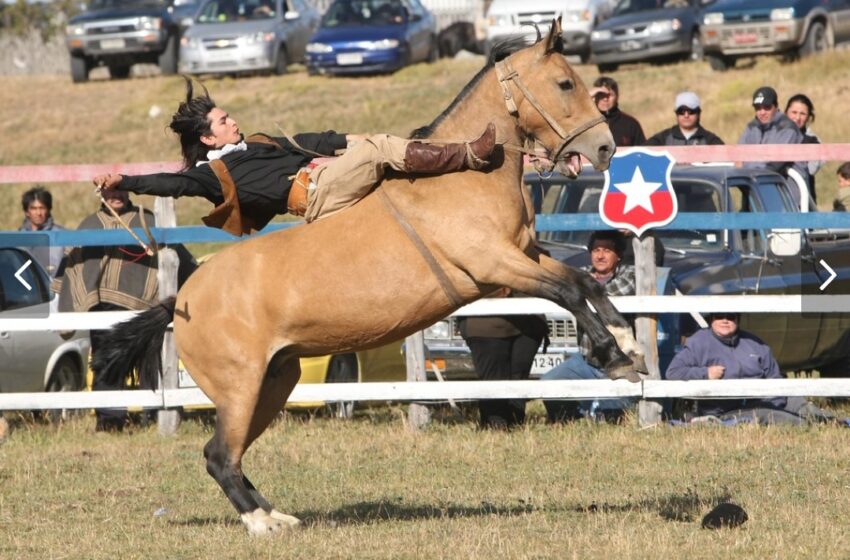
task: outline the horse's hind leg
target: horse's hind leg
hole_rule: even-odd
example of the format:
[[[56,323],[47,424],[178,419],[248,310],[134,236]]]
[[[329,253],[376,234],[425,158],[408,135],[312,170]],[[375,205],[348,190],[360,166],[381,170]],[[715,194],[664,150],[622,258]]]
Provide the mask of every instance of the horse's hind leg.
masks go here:
[[[250,391],[231,392],[216,401],[217,421],[215,434],[205,447],[204,454],[207,461],[207,471],[219,484],[239,514],[250,534],[259,535],[297,526],[301,523],[297,518],[277,512],[241,471],[241,459],[247,449],[266,428],[281,410],[300,376],[299,362],[296,358],[286,361],[276,356],[267,369],[258,391],[252,395]]]
[[[587,333],[593,343],[593,354],[603,366],[608,376],[613,379],[624,378],[634,382],[641,381],[635,370],[635,363],[619,348],[615,339],[596,314],[587,306],[587,300],[605,300],[606,296],[600,287],[587,281],[587,274],[559,263],[541,255],[540,260],[546,259],[546,267],[512,246],[499,253],[501,258],[497,267],[493,267],[485,276],[475,278],[485,283],[505,286],[528,295],[547,299],[569,310]],[[620,319],[613,326],[618,328],[629,326],[614,308],[614,315]]]

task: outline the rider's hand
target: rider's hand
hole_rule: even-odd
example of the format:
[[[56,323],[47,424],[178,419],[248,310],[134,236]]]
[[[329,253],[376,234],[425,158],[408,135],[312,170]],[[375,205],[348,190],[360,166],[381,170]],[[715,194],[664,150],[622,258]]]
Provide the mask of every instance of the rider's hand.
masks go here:
[[[93,182],[96,186],[106,190],[112,190],[116,188],[121,183],[123,176],[119,174],[108,174],[96,176],[93,180]]]

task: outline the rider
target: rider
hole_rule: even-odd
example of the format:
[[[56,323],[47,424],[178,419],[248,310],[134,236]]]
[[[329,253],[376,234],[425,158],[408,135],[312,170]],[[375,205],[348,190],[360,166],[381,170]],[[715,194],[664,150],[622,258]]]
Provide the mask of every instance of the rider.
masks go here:
[[[221,228],[237,236],[261,229],[277,214],[291,213],[302,216],[309,222],[354,204],[369,193],[383,177],[386,167],[405,173],[436,174],[485,167],[495,145],[495,128],[492,122],[478,139],[464,143],[431,144],[383,134],[368,136],[338,134],[333,131],[297,134],[293,137],[273,138],[262,133],[243,138],[236,122],[227,112],[216,106],[204,87],[204,94],[193,98],[192,82],[187,78],[187,96],[173,116],[170,127],[180,138],[185,167],[181,172],[134,176],[111,174],[94,177],[94,183],[104,188],[163,196],[201,196],[217,206],[204,220],[205,225]],[[331,156],[340,153],[341,157],[315,165],[310,162],[314,156]]]

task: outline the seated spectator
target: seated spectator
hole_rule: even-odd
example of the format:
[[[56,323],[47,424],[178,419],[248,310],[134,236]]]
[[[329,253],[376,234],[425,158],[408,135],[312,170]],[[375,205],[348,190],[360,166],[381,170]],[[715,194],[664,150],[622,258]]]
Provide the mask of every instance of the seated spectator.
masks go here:
[[[796,94],[789,99],[786,105],[785,113],[799,128],[803,134],[802,144],[821,144],[820,140],[816,134],[810,129],[809,125],[814,122],[815,118],[813,103],[808,96],[801,94]],[[811,200],[816,203],[817,201],[815,185],[815,175],[820,169],[824,165],[824,161],[809,161],[805,163],[809,175],[809,179],[808,183]]]
[[[772,88],[766,86],[757,89],[753,94],[752,105],[755,111],[755,116],[746,126],[738,142],[740,144],[800,144],[803,140],[803,134],[797,125],[782,112],[778,108],[778,99],[776,91]],[[806,162],[746,162],[743,167],[766,167],[787,176],[788,169],[792,167],[801,175],[804,181],[808,182],[808,174]],[[792,188],[792,193],[799,208],[801,194],[798,188]]]
[[[850,211],[850,162],[845,162],[837,169],[838,185],[838,189],[833,204],[833,209],[836,211]]]
[[[591,266],[583,268],[601,285],[609,296],[635,295],[635,268],[621,263],[626,249],[626,238],[622,232],[615,230],[600,230],[592,233],[587,244],[591,257]],[[632,399],[599,399],[591,401],[544,401],[548,418],[552,422],[588,417],[594,419],[615,419],[622,416],[623,409],[631,404]],[[592,343],[584,331],[578,330],[579,352],[543,375],[542,380],[608,379],[601,369],[601,365],[592,355]]]
[[[769,379],[784,379],[770,348],[755,335],[739,329],[740,313],[714,313],[709,316],[709,327],[700,330],[688,338],[682,350],[675,355],[666,372],[666,379],[673,380]],[[812,420],[829,420],[831,416],[801,398],[769,398],[697,400],[695,417],[712,417],[722,421],[739,422],[755,422],[761,424],[802,424]],[[690,421],[694,417],[685,417]]]
[[[605,76],[600,76],[593,82],[593,87],[589,92],[599,110],[606,119],[617,147],[644,145],[646,139],[640,123],[632,116],[620,110],[618,103],[619,99],[619,90],[617,82],[612,78]]]
[[[725,144],[718,136],[702,127],[700,123],[702,110],[699,97],[694,92],[681,92],[676,97],[674,107],[677,123],[670,128],[660,131],[647,140],[646,145],[651,146],[711,145]]]
[[[18,231],[41,231],[62,230],[66,229],[55,223],[52,216],[52,194],[40,184],[24,192],[22,196],[22,206],[24,214],[24,220]],[[51,277],[55,277],[64,254],[63,246],[55,246],[34,246],[28,249],[31,255]]]

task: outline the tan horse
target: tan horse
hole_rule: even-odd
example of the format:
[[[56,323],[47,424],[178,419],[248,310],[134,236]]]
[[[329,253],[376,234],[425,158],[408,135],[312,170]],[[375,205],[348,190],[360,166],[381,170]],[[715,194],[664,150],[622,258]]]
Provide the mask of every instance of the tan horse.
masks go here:
[[[506,148],[492,170],[422,178],[384,180],[377,191],[350,208],[306,226],[254,238],[228,247],[197,270],[174,298],[117,327],[95,363],[96,375],[119,376],[130,367],[139,367],[143,378],[150,378],[166,325],[173,319],[178,352],[191,375],[217,408],[216,432],[204,449],[208,472],[216,479],[253,535],[299,525],[297,518],[276,511],[241,472],[241,460],[246,450],[280,412],[300,376],[299,357],[348,352],[388,343],[424,328],[460,307],[502,287],[552,301],[571,311],[596,343],[595,353],[611,377],[635,379],[644,366],[626,324],[590,276],[540,254],[534,246],[534,210],[522,184],[522,153],[511,148],[532,139],[545,146],[567,171],[580,169],[578,154],[584,155],[597,169],[606,169],[615,149],[611,134],[589,97],[585,86],[560,53],[560,22],[556,22],[546,39],[482,70],[429,129],[434,138],[464,138],[493,121]]]

